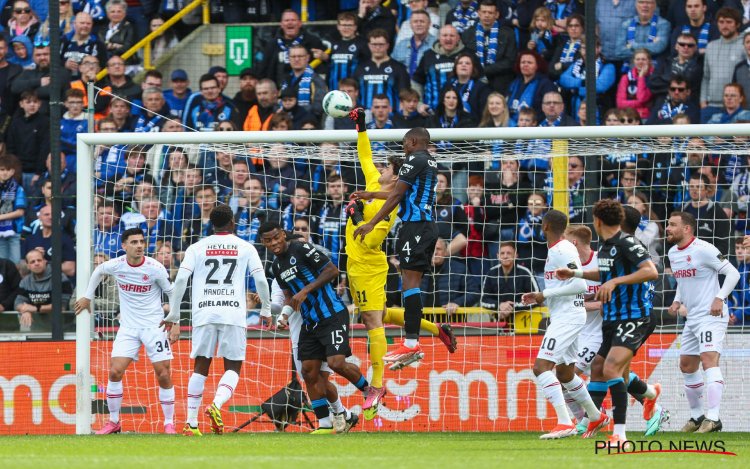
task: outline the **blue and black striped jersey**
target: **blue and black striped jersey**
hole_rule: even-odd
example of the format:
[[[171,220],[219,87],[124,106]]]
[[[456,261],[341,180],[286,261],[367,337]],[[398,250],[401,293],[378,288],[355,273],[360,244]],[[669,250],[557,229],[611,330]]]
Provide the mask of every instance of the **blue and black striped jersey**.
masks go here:
[[[431,109],[436,110],[439,104],[439,100],[440,92],[448,82],[453,71],[456,57],[462,48],[457,48],[452,54],[448,55],[437,52],[436,49],[440,47],[438,42],[431,50],[425,52],[413,76],[413,80],[423,86],[423,102],[428,105]]]
[[[392,59],[390,59],[378,65],[372,59],[359,65],[358,69],[355,71],[354,78],[358,80],[360,85],[360,105],[367,109],[372,108],[372,98],[378,94],[383,94],[387,95],[394,110],[399,109],[399,90],[411,87],[410,77],[407,70],[403,64]]]
[[[632,236],[620,231],[600,245],[598,252],[598,263],[601,283],[605,283],[613,278],[626,276],[637,271],[641,263],[651,260],[647,249]],[[621,284],[613,291],[611,301],[602,305],[604,322],[621,321],[648,317],[651,313],[653,290],[652,282],[649,281],[630,285]]]
[[[287,251],[274,260],[272,266],[272,272],[282,289],[290,291],[293,295],[298,293],[307,285],[312,284],[321,273],[324,267],[331,262],[329,258],[314,248],[312,244],[294,241],[289,244]],[[346,310],[346,307],[330,283],[310,293],[300,307],[300,312],[304,322],[308,324],[313,324],[334,316]]]
[[[398,217],[404,222],[434,221],[433,210],[436,201],[437,163],[434,157],[428,151],[417,151],[407,157],[399,172],[399,181],[403,181],[410,186],[400,204]]]
[[[354,39],[348,40],[341,39],[332,43],[330,57],[328,73],[328,86],[330,90],[337,90],[341,79],[352,77],[359,64],[369,59],[370,53],[366,40],[357,35]]]

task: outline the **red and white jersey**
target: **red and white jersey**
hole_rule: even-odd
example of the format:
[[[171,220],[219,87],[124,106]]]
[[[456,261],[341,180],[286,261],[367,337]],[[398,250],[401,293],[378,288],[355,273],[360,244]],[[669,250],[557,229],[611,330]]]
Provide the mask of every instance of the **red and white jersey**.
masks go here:
[[[125,255],[101,263],[93,272],[85,296],[90,299],[94,298],[96,289],[105,274],[112,276],[116,282],[119,294],[120,312],[120,325],[125,328],[142,329],[158,327],[165,315],[162,305],[162,293],[171,294],[172,288],[166,268],[153,258],[145,257],[141,265],[132,265],[128,263]]]
[[[554,272],[559,268],[582,269],[577,248],[568,240],[562,239],[549,248],[545,266],[545,290],[562,287],[581,280],[574,278],[564,280],[558,279]],[[549,309],[551,319],[564,318],[567,322],[584,324],[586,315],[584,305],[583,293],[579,294],[567,295],[548,298],[545,301]]]
[[[246,297],[246,277],[263,270],[263,265],[254,246],[233,234],[213,234],[188,247],[180,267],[192,273],[192,292],[191,296],[193,327],[209,324],[225,324],[246,327],[247,304]]]
[[[584,263],[582,263],[582,271],[598,269],[598,252],[592,248],[589,259]],[[591,299],[587,301],[594,301],[593,298],[598,291],[601,285],[601,281],[590,280],[586,279],[587,288],[586,297]],[[587,311],[587,315],[586,324],[597,323],[602,325],[602,317],[601,310],[597,310],[593,311]]]
[[[669,250],[668,255],[673,275],[677,283],[677,296],[680,302],[687,308],[687,320],[710,316],[711,303],[720,291],[718,276],[723,270],[731,267],[730,263],[718,249],[710,243],[694,237],[684,248],[680,248],[676,245]],[[728,308],[725,302],[724,307],[724,315],[727,316]]]

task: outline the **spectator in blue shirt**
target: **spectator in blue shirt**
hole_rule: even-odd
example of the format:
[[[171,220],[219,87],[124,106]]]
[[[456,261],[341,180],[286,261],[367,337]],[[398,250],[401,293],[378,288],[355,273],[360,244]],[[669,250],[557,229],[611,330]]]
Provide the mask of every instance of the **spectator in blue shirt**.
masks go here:
[[[671,29],[670,23],[657,13],[656,0],[636,0],[636,15],[622,22],[617,39],[614,60],[627,60],[631,58],[634,51],[642,48],[646,49],[651,53],[653,61],[657,63],[668,49]]]
[[[186,71],[181,69],[176,69],[171,74],[170,78],[171,84],[171,88],[163,92],[164,98],[169,107],[171,116],[177,119],[182,119],[183,113],[189,97],[192,93],[188,76]]]
[[[409,23],[413,32],[412,37],[400,41],[396,43],[392,56],[396,60],[403,64],[407,69],[409,76],[413,76],[425,52],[429,50],[437,39],[434,35],[430,34],[431,19],[429,14],[423,9],[412,12]]]
[[[738,237],[735,242],[735,254],[737,262],[737,268],[740,273],[740,280],[729,298],[729,325],[743,326],[746,320],[750,320],[750,248],[743,246],[743,239]]]

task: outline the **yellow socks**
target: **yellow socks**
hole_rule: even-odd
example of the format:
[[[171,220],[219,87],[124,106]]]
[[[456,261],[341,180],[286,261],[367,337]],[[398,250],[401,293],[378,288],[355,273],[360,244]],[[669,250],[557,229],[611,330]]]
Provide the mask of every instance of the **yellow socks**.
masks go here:
[[[373,371],[370,385],[377,388],[383,388],[384,365],[383,358],[387,351],[387,344],[384,327],[368,330],[369,344],[370,360]]]
[[[404,311],[395,311],[391,309],[386,309],[386,313],[384,317],[383,322],[386,324],[398,325],[403,327],[404,323]],[[422,319],[420,325],[420,329],[428,332],[434,336],[438,336],[439,334],[438,326],[435,323]]]

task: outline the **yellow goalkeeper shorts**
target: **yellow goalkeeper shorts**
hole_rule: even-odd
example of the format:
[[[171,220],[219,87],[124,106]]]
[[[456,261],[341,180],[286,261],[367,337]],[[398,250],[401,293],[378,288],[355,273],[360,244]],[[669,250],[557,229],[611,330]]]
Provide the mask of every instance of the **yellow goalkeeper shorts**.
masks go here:
[[[383,309],[385,304],[385,288],[387,272],[375,274],[374,275],[348,274],[348,280],[352,298],[359,311],[379,311]]]

